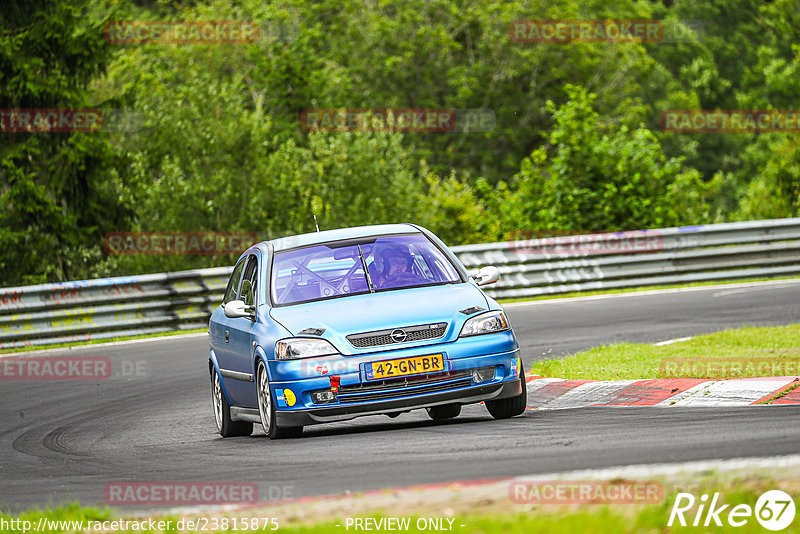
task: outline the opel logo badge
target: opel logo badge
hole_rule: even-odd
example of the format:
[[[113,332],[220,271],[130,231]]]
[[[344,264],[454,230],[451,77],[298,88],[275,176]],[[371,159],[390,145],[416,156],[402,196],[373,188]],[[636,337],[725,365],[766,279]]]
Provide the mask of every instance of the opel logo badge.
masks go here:
[[[390,335],[392,341],[396,343],[400,343],[406,340],[407,336],[407,334],[401,329],[394,329]]]

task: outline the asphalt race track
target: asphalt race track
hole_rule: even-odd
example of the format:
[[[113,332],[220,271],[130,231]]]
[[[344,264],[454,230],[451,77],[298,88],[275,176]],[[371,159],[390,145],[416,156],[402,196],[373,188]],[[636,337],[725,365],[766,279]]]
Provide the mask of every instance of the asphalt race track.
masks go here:
[[[269,441],[258,428],[250,438],[221,439],[216,432],[211,407],[207,362],[208,345],[204,335],[50,352],[46,355],[78,355],[110,358],[113,372],[109,379],[93,381],[0,381],[0,507],[16,510],[78,500],[85,505],[103,504],[106,483],[129,481],[256,481],[262,500],[460,480],[488,478],[645,463],[780,455],[800,453],[800,406],[721,408],[592,408],[535,412],[508,421],[493,421],[482,406],[467,406],[457,420],[434,424],[422,410],[391,419],[378,416],[307,428],[302,439]],[[755,286],[726,286],[656,294],[510,305],[507,309],[521,343],[525,362],[614,342],[654,342],[747,325],[776,325],[800,322],[800,282],[788,281]]]

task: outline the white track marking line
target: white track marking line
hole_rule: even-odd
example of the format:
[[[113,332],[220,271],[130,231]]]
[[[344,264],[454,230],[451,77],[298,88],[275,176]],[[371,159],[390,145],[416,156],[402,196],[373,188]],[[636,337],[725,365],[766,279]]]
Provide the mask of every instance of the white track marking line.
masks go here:
[[[664,346],[679,342],[687,341],[692,339],[695,337],[693,336],[688,336],[690,337],[686,337],[671,339],[659,342],[653,344],[653,346]]]
[[[800,278],[786,280],[754,282],[737,284],[721,284],[702,286],[676,288],[620,293],[614,293],[603,295],[595,295],[579,297],[569,297],[539,300],[535,300],[502,304],[503,308],[537,305],[541,305],[551,303],[580,302],[584,301],[643,296],[711,290],[718,290],[721,288],[729,288],[733,289],[755,287],[768,286],[791,285],[800,283]],[[533,298],[547,295],[538,295],[530,298]]]
[[[767,287],[761,286],[757,286],[755,287],[746,287],[727,290],[720,291],[712,295],[712,298],[717,297],[748,292],[752,291],[756,291],[764,289],[772,289],[768,285]]]

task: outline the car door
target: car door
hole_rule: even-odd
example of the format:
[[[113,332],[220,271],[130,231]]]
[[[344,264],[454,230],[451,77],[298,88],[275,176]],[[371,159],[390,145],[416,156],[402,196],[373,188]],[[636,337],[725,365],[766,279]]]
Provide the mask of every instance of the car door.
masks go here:
[[[232,404],[239,406],[255,406],[255,393],[252,363],[254,347],[254,331],[256,327],[256,321],[246,317],[227,319],[229,360],[226,365],[228,378],[226,382]],[[259,262],[260,253],[256,251],[247,257],[237,295],[237,300],[243,300],[247,306],[252,306],[255,310],[258,304]]]
[[[226,369],[230,364],[231,356],[230,352],[229,335],[231,319],[225,316],[223,309],[224,305],[231,301],[236,299],[241,281],[243,271],[248,258],[244,256],[235,266],[233,270],[224,294],[222,302],[212,315],[209,326],[210,345],[216,356],[219,365],[221,369]]]

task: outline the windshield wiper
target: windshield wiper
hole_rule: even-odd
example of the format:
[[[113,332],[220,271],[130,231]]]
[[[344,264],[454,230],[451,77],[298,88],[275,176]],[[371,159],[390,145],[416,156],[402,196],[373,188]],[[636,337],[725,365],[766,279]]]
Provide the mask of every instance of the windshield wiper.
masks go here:
[[[370,293],[375,293],[375,288],[374,288],[370,273],[368,268],[360,245],[356,245],[359,252],[359,255],[366,277],[370,291]]]

